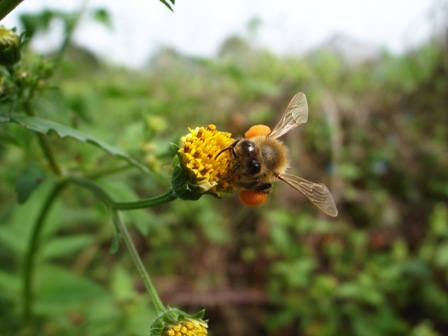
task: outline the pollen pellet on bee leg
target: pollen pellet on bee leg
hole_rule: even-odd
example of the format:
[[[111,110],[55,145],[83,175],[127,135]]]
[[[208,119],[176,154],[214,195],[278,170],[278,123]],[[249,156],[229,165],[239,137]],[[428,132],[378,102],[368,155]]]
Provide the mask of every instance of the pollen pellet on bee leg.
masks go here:
[[[252,138],[256,136],[262,135],[267,136],[271,133],[271,129],[268,126],[260,124],[261,125],[255,125],[251,126],[247,132],[245,134],[245,138],[248,139]]]
[[[265,202],[267,198],[268,194],[264,192],[254,191],[248,190],[244,190],[239,193],[239,198],[242,203],[247,206],[256,206],[261,204]]]

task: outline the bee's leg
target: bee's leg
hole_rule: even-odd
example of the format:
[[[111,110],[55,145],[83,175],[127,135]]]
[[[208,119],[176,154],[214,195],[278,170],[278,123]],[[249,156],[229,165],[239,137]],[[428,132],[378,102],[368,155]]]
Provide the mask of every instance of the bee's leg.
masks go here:
[[[247,190],[259,192],[270,193],[272,189],[272,184],[270,183],[260,183],[257,179],[256,181],[248,182],[240,182],[236,184],[242,189]]]
[[[267,194],[271,192],[272,188],[272,184],[270,183],[263,183],[258,185],[254,188],[252,190],[259,192],[263,192],[267,193]]]
[[[240,164],[237,160],[227,173],[223,178],[223,181],[228,181],[232,179],[236,175],[234,175],[237,170],[240,166]]]

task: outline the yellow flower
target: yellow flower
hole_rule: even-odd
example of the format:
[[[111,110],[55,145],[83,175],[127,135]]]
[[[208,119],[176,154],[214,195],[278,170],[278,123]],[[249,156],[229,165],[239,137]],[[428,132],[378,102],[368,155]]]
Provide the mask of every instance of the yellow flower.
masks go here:
[[[187,318],[183,320],[183,321],[169,327],[165,331],[164,336],[207,336],[207,324],[204,320]]]
[[[211,192],[220,195],[221,192],[232,192],[232,186],[225,179],[231,169],[232,161],[229,151],[223,151],[234,142],[230,133],[226,132],[217,131],[216,126],[211,124],[207,128],[201,127],[190,129],[190,133],[182,138],[183,143],[183,147],[179,149],[182,159],[181,165],[188,175],[189,182],[198,187],[204,192]]]

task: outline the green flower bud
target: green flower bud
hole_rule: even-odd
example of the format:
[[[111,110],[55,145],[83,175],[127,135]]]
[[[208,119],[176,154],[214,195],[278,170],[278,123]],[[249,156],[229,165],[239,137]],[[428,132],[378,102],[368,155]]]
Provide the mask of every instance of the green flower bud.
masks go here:
[[[12,65],[16,63],[20,60],[20,38],[15,32],[4,27],[0,27],[0,65]]]

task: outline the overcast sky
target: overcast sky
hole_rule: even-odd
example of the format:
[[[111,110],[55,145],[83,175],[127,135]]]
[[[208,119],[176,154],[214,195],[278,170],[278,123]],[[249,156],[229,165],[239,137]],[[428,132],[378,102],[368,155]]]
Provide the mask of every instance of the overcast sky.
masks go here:
[[[150,54],[162,46],[172,46],[182,52],[190,55],[213,56],[221,44],[228,36],[236,34],[247,36],[247,23],[254,18],[258,18],[261,23],[254,42],[278,53],[302,53],[322,43],[336,34],[345,34],[365,44],[370,44],[375,47],[385,47],[394,52],[400,52],[417,44],[427,38],[434,31],[436,13],[444,6],[446,12],[448,0],[274,0],[176,0],[175,14],[165,8],[158,0],[92,0],[87,2],[89,8],[105,7],[112,17],[113,29],[111,30],[85,20],[76,32],[76,41],[111,62],[136,67],[145,63]],[[1,22],[8,27],[17,25],[17,14],[25,12],[34,12],[46,7],[68,10],[80,8],[84,0],[25,0],[15,11]],[[40,40],[36,48],[47,49],[57,40],[58,30],[56,25],[53,33]]]

